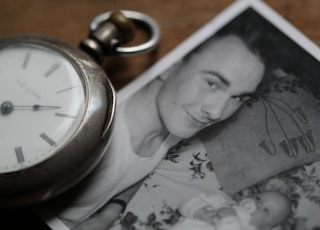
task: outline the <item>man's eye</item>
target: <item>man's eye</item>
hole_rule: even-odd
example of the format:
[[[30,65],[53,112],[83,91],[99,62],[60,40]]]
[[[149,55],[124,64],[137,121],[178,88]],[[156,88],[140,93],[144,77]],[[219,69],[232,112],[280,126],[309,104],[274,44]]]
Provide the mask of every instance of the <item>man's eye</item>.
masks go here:
[[[233,98],[239,102],[244,102],[250,99],[251,97],[247,95],[242,95],[238,96],[234,96]]]
[[[212,88],[216,89],[218,86],[216,82],[211,80],[207,80],[207,84]]]

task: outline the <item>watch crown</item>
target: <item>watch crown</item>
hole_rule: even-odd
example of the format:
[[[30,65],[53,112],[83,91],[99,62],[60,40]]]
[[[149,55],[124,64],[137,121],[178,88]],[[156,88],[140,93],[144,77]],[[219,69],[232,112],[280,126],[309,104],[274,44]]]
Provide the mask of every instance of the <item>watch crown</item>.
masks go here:
[[[124,16],[122,12],[118,11],[113,11],[108,19],[99,23],[95,29],[90,31],[89,37],[80,42],[80,48],[87,53],[99,63],[102,62],[105,55],[111,55],[115,53],[115,48],[133,39],[135,32],[135,28],[134,24],[131,20]]]

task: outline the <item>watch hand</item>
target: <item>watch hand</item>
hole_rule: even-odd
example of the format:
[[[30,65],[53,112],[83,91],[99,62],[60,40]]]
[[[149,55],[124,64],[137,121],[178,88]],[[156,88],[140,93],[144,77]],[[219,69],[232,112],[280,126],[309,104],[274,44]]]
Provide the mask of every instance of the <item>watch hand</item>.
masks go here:
[[[58,109],[62,107],[58,106],[45,106],[36,104],[31,106],[27,106],[13,105],[13,103],[9,101],[6,101],[1,104],[0,111],[2,115],[6,115],[10,114],[15,108],[22,110],[20,109],[32,109],[34,111],[43,110],[54,109]]]
[[[38,105],[37,104],[30,106],[25,106],[15,105],[12,107],[19,109],[31,109],[35,111],[42,110],[54,109],[58,109],[62,107],[58,106],[50,106]]]

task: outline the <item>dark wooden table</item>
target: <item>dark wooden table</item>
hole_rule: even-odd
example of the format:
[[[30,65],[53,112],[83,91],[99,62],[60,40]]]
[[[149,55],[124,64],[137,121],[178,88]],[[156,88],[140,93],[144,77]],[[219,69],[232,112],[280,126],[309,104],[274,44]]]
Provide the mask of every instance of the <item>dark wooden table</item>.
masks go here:
[[[0,36],[18,34],[38,34],[55,37],[63,40],[75,46],[88,35],[88,25],[95,16],[108,11],[116,9],[121,9],[139,11],[148,15],[155,19],[159,24],[161,32],[161,37],[160,44],[157,50],[149,54],[142,55],[138,57],[124,58],[118,58],[107,59],[105,68],[116,89],[120,89],[131,81],[198,29],[233,2],[233,0],[199,0],[195,1],[187,0],[99,0],[70,0],[66,1],[56,0],[20,0],[16,1],[8,0],[0,0]],[[316,44],[320,45],[320,4],[319,0],[268,0],[264,1],[300,30]],[[0,229],[47,229],[40,219],[31,212],[26,207],[25,209],[0,212]],[[143,34],[138,33],[138,38],[133,42],[138,42],[144,39]],[[4,228],[6,222],[10,227]],[[12,218],[12,222],[8,220]]]

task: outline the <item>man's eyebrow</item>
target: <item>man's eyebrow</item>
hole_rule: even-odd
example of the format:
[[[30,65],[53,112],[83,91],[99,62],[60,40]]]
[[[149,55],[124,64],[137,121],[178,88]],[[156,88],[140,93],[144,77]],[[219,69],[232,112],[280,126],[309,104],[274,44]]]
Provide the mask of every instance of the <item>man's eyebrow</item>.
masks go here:
[[[227,86],[231,85],[230,84],[230,83],[224,76],[219,73],[215,71],[207,70],[205,70],[201,72],[209,74],[216,76],[221,82]]]

